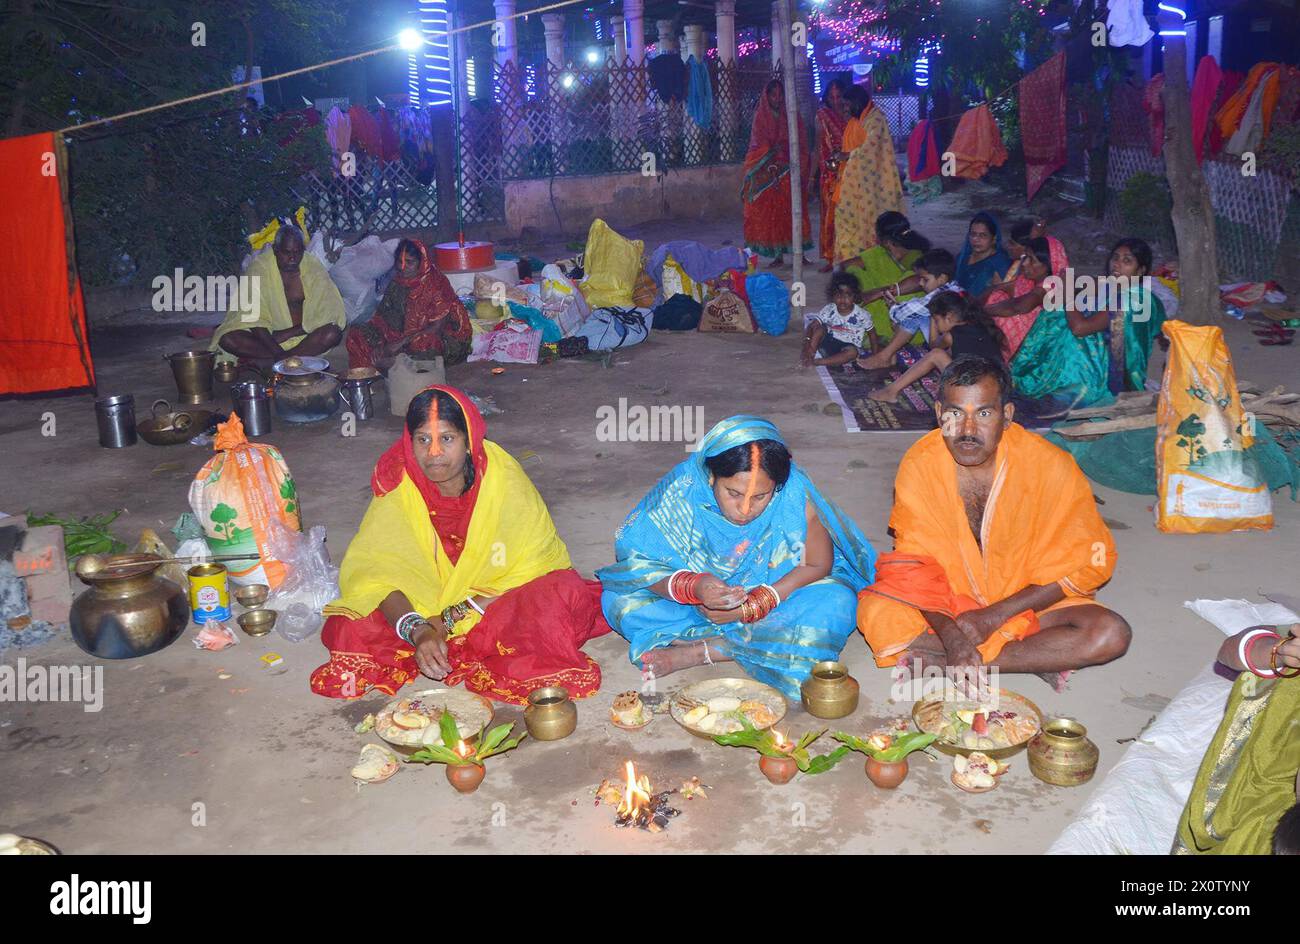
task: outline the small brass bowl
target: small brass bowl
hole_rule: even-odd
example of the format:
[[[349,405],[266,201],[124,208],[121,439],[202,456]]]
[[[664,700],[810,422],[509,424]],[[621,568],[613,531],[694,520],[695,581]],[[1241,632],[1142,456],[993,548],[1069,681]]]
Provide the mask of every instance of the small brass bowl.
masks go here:
[[[569,736],[577,727],[577,709],[570,699],[569,693],[564,687],[546,687],[535,690],[528,695],[528,705],[525,710],[525,724],[529,734],[533,739],[541,741],[558,740]]]
[[[247,609],[256,609],[264,604],[269,594],[269,586],[264,584],[253,584],[236,588],[234,594],[238,603]]]
[[[270,632],[274,625],[277,615],[276,611],[258,608],[244,613],[238,616],[238,623],[248,636],[259,637],[265,635]]]

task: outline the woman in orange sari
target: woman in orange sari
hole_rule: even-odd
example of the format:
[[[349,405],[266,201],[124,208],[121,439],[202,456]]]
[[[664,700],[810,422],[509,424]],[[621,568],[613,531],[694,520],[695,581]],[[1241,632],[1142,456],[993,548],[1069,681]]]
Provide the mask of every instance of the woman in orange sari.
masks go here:
[[[824,94],[822,107],[817,111],[817,146],[814,163],[819,178],[820,220],[819,251],[825,262],[821,269],[823,273],[831,271],[835,262],[834,241],[835,197],[841,165],[844,157],[843,138],[848,118],[847,101],[844,94],[848,87],[844,79],[833,79]]]
[[[759,255],[772,259],[771,268],[782,265],[784,253],[791,248],[791,220],[792,202],[790,174],[790,143],[782,81],[774,79],[767,86],[755,114],[742,182],[744,244]],[[800,252],[812,248],[810,223],[807,208],[807,183],[812,171],[806,132],[803,123],[799,119],[798,131],[801,172],[800,198],[803,209],[802,242]]]
[[[515,459],[485,436],[484,420],[472,401],[458,389],[434,385],[412,399],[402,437],[380,458],[370,482],[374,497],[340,567],[340,597],[327,606],[322,638],[331,658],[311,675],[311,690],[328,697],[357,698],[373,687],[390,695],[421,674],[511,704],[524,704],[530,691],[559,684],[577,698],[593,695],[600,685],[600,667],[580,649],[586,641],[610,631],[600,612],[600,584],[579,577],[538,493]]]

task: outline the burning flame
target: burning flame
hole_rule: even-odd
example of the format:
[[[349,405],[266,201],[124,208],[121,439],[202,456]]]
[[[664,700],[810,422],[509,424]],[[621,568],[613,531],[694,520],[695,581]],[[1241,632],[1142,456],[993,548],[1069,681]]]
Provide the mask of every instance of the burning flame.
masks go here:
[[[466,758],[470,756],[472,752],[470,748],[463,739],[457,741],[457,743],[454,749],[455,753],[462,758]]]
[[[638,780],[633,763],[629,760],[625,764],[626,774],[626,786],[623,798],[618,805],[617,811],[619,815],[636,818],[648,807],[651,798],[649,777],[642,775]]]

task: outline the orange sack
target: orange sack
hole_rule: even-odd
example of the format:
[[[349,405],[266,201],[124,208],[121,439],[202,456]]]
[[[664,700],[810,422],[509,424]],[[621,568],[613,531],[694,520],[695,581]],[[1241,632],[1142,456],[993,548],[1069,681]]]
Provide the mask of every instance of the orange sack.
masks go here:
[[[213,555],[257,554],[246,561],[232,561],[227,564],[232,581],[239,584],[268,584],[273,590],[281,585],[287,575],[286,565],[271,554],[269,540],[272,523],[278,522],[295,531],[301,531],[300,512],[295,482],[279,450],[270,445],[248,442],[241,421],[233,412],[228,422],[218,425],[214,446],[217,454],[203,466],[190,486],[189,503],[205,532],[208,546]]]

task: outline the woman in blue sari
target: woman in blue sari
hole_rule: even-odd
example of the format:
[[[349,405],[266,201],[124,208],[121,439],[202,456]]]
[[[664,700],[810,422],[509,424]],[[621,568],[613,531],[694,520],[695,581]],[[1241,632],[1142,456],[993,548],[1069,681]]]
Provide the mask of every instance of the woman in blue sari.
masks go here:
[[[669,472],[633,510],[616,533],[616,563],[596,573],[603,585],[602,606],[609,624],[629,641],[629,659],[657,677],[695,665],[734,661],[755,680],[774,686],[790,699],[800,698],[799,687],[817,661],[836,659],[854,627],[857,592],[874,580],[875,553],[860,530],[796,467],[777,428],[759,417],[740,415],[721,421],[702,439],[696,452]]]
[[[1007,272],[1011,264],[1011,258],[1002,247],[998,224],[991,214],[981,211],[970,220],[967,237],[957,259],[955,279],[967,293],[973,296],[980,296],[996,278]]]

